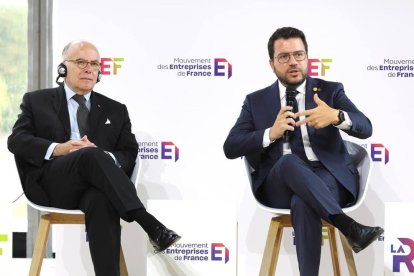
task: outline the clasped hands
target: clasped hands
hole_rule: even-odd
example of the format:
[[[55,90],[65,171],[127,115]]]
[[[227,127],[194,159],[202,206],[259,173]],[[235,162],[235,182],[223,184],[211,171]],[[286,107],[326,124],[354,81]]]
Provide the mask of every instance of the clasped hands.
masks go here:
[[[66,155],[75,151],[82,148],[89,147],[97,147],[95,144],[88,140],[88,139],[87,135],[84,135],[81,139],[77,140],[70,140],[64,143],[57,144],[53,152],[54,157]]]
[[[307,123],[310,126],[318,129],[323,128],[329,125],[339,123],[338,114],[339,110],[332,108],[319,98],[316,92],[313,98],[317,106],[315,108],[295,113],[292,112],[293,107],[287,106],[281,108],[273,125],[270,129],[269,136],[271,142],[282,137],[286,130],[294,131],[294,127],[299,127],[299,126]],[[305,118],[296,122],[295,119],[300,117],[305,115]]]

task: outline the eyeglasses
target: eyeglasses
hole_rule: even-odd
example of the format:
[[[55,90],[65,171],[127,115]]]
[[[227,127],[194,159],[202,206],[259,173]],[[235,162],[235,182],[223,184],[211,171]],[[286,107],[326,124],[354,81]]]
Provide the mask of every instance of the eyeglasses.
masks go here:
[[[301,61],[305,59],[307,55],[305,51],[296,51],[292,53],[281,53],[275,57],[278,62],[282,64],[289,62],[290,58],[290,57],[292,54],[296,61]]]
[[[83,59],[77,59],[75,60],[64,60],[66,61],[75,63],[79,69],[85,69],[89,63],[93,70],[99,70],[101,66],[100,62],[96,61],[91,61],[89,62]]]

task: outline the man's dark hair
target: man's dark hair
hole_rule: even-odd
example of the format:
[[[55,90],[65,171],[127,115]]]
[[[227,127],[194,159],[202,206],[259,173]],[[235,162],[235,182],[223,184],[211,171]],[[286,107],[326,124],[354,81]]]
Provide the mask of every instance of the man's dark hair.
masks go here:
[[[306,53],[308,53],[308,47],[304,33],[300,30],[292,27],[284,27],[276,30],[269,39],[268,44],[268,50],[270,59],[274,59],[274,42],[279,39],[300,38],[304,44]]]

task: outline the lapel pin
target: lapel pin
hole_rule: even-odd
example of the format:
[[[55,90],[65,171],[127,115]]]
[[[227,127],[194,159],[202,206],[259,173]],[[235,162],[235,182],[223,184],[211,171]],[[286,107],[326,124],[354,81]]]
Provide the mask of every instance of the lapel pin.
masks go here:
[[[111,122],[108,117],[105,123],[107,125],[111,124]]]
[[[314,92],[320,92],[321,90],[321,88],[319,87],[313,87],[312,90]]]

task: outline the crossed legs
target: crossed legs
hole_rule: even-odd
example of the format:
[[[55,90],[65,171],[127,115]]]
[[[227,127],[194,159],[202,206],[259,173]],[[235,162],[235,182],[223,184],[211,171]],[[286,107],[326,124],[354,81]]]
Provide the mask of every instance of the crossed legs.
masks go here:
[[[156,219],[146,212],[144,207],[138,197],[134,185],[123,171],[116,166],[112,158],[99,149],[95,148],[85,148],[67,155],[48,161],[40,182],[48,195],[53,207],[68,209],[81,209],[85,214],[85,222],[88,235],[91,255],[96,275],[101,276],[119,276],[119,258],[121,237],[120,218],[130,222],[136,220],[150,235],[157,226],[163,226]],[[138,218],[146,218],[141,220]]]
[[[346,203],[349,194],[347,190],[335,180],[335,178],[318,162],[311,165],[291,153],[283,156],[274,166],[271,170],[265,182],[261,188],[260,194],[265,203],[272,207],[279,208],[290,208],[293,228],[294,228],[298,262],[301,275],[312,276],[318,276],[321,251],[321,218],[329,222],[331,215],[342,214],[341,206]]]

